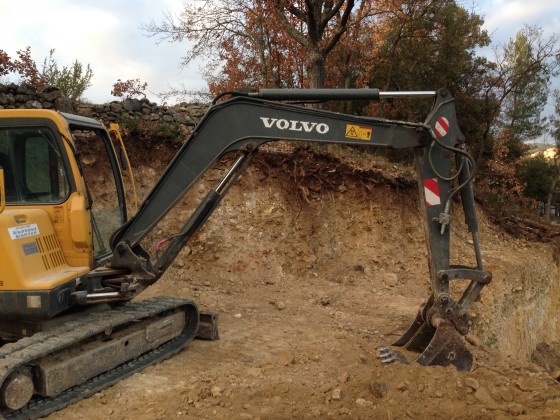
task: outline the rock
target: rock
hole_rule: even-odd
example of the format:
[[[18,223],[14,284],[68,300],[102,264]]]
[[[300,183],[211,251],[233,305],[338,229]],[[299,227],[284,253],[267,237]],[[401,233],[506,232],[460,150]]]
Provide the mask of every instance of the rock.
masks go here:
[[[25,107],[27,108],[34,109],[42,109],[42,103],[36,100],[30,100],[25,103]]]
[[[322,412],[320,408],[318,407],[314,407],[312,408],[311,409],[311,415],[314,417],[320,417],[322,414]]]
[[[466,341],[472,345],[476,347],[480,347],[482,345],[482,341],[476,336],[472,334],[468,334],[470,335],[465,336]],[[471,317],[473,317],[472,315]]]
[[[187,125],[189,122],[189,121],[186,117],[179,113],[175,113],[174,115],[173,113],[173,118],[176,123],[183,125]]]
[[[22,82],[17,88],[17,93],[20,94],[27,95],[31,95],[36,93],[36,90],[30,85],[25,82]]]
[[[544,368],[551,373],[560,370],[560,350],[555,346],[545,342],[541,342],[537,344],[537,345],[531,356],[531,361]]]
[[[394,273],[388,272],[383,274],[383,281],[386,285],[390,287],[394,287],[398,285],[399,281],[398,276]]]
[[[488,408],[494,407],[496,406],[496,402],[495,401],[492,397],[487,389],[483,387],[479,387],[476,391],[474,395],[477,400],[484,404],[488,406]]]
[[[74,107],[72,101],[63,97],[58,97],[54,102],[54,107],[58,110],[62,112],[74,113],[75,112]]]
[[[277,362],[282,365],[287,366],[294,363],[295,362],[294,355],[289,351],[285,351],[281,353],[280,353],[277,359]]]
[[[331,396],[332,400],[338,401],[342,400],[343,397],[341,389],[337,388],[333,390]]]
[[[511,392],[511,390],[509,386],[505,386],[501,388],[500,388],[498,392],[498,396],[506,403],[510,403],[514,401],[515,394]]]
[[[408,386],[405,382],[401,382],[397,385],[397,389],[402,392],[408,390]]]
[[[362,398],[358,398],[356,401],[356,405],[360,406],[361,407],[373,407],[373,402]]]
[[[323,306],[328,306],[330,303],[330,298],[327,296],[323,296],[325,297],[321,297],[320,302]]]
[[[210,390],[211,395],[214,397],[219,397],[221,396],[223,392],[223,388],[221,386],[215,385]]]
[[[347,338],[348,334],[346,332],[342,331],[337,331],[334,335],[334,337],[340,340],[345,340]]]
[[[319,387],[319,389],[322,393],[326,393],[333,389],[336,385],[337,387],[337,382],[333,380],[323,384]]]
[[[531,378],[521,377],[513,381],[513,382],[521,391],[528,392],[541,391],[547,388],[547,384],[541,381]]]
[[[53,89],[55,90],[44,90],[41,96],[42,96],[44,100],[51,102],[52,102],[60,97],[61,97],[61,92],[57,89]]]
[[[282,301],[280,300],[276,302],[276,306],[278,310],[282,310],[286,308],[286,304]]]
[[[288,383],[279,383],[275,388],[276,392],[284,394],[288,393],[290,389],[290,387]]]
[[[372,381],[370,384],[370,390],[375,397],[378,398],[384,398],[387,394],[389,389],[389,385],[387,382],[379,381]]]
[[[13,100],[13,96],[5,94],[6,93],[0,93],[0,104],[5,105],[9,104],[11,99],[12,100]]]
[[[137,111],[141,111],[142,107],[140,100],[132,98],[127,98],[122,103],[124,110],[129,111],[135,112]]]
[[[519,416],[523,414],[524,414],[525,410],[522,405],[514,403],[512,404],[507,405],[506,410],[508,413],[514,416]]]
[[[464,380],[465,385],[470,388],[474,390],[476,390],[480,388],[480,384],[479,383],[476,379],[468,377]]]
[[[124,109],[123,104],[117,102],[113,102],[109,104],[110,109],[112,112],[119,113],[123,111],[124,111]]]
[[[350,378],[350,374],[347,372],[343,372],[342,375],[341,373],[337,379],[339,383],[344,383],[348,382]]]

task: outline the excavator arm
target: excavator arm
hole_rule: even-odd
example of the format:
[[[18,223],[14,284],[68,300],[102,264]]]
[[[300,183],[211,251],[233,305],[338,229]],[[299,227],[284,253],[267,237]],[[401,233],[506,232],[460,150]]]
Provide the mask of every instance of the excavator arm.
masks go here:
[[[129,300],[153,283],[162,275],[193,234],[203,225],[231,186],[244,170],[259,147],[266,142],[285,140],[320,143],[332,143],[411,150],[415,157],[418,183],[428,254],[432,293],[420,310],[415,322],[394,345],[420,354],[416,361],[422,364],[454,365],[461,370],[469,370],[472,364],[472,356],[464,344],[463,336],[468,333],[470,320],[468,310],[492,276],[483,269],[478,237],[478,225],[471,183],[474,173],[474,161],[466,150],[464,139],[457,122],[454,99],[445,88],[436,92],[381,92],[375,89],[291,89],[265,89],[253,92],[232,92],[230,98],[212,105],[141,205],[137,213],[112,236],[113,253],[107,265],[91,272],[89,278],[102,288],[97,292],[91,288],[85,295],[75,291],[75,297],[84,302],[99,299]],[[239,157],[221,182],[208,193],[156,261],[152,260],[140,243],[216,160],[231,151],[238,151]],[[284,101],[373,100],[398,97],[433,97],[433,107],[423,124],[341,114],[289,103]],[[460,195],[468,228],[472,234],[475,262],[473,267],[450,265],[450,243],[451,201],[455,195]],[[406,360],[393,346],[379,349],[384,362],[396,362]],[[449,284],[455,280],[468,280],[468,285],[458,300],[453,298]],[[112,292],[103,289],[106,279],[110,279]]]

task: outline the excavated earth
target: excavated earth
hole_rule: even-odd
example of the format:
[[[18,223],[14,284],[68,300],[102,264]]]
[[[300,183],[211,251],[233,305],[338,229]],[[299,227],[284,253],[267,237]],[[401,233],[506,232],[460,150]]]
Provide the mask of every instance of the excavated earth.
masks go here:
[[[459,372],[453,367],[422,367],[418,365],[382,365],[376,349],[397,339],[413,320],[421,303],[430,295],[427,256],[416,184],[411,169],[398,168],[358,153],[343,161],[308,151],[293,151],[286,147],[261,152],[220,205],[201,232],[195,236],[162,279],[141,297],[168,295],[194,298],[201,309],[219,311],[220,341],[194,341],[182,352],[48,418],[56,419],[168,419],[172,418],[267,419],[302,418],[421,419],[425,418],[482,419],[560,419],[560,390],[557,355],[560,329],[559,270],[554,246],[506,234],[480,210],[481,242],[485,267],[495,278],[472,308],[473,321],[467,344],[476,356],[471,372]],[[159,240],[173,234],[198,198],[219,181],[233,158],[219,162],[195,187],[188,197],[161,225],[145,244],[152,251]],[[146,195],[172,155],[173,149],[162,146],[133,152],[140,195]],[[452,237],[453,264],[475,265],[471,242],[464,226],[460,208],[456,205]],[[542,351],[538,366],[531,358],[538,344]]]

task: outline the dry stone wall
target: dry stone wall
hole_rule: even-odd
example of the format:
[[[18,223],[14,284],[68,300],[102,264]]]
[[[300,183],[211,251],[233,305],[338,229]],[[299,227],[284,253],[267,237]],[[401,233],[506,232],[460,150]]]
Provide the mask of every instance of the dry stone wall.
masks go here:
[[[208,104],[195,102],[189,103],[184,102],[173,106],[165,106],[159,105],[146,99],[128,99],[102,104],[74,103],[64,98],[59,90],[52,86],[37,90],[25,84],[0,84],[0,109],[16,109],[20,108],[45,109],[51,109],[73,113],[102,120],[105,123],[122,121],[124,119],[135,119],[141,121],[173,123],[180,124],[190,131],[203,115],[208,108]]]

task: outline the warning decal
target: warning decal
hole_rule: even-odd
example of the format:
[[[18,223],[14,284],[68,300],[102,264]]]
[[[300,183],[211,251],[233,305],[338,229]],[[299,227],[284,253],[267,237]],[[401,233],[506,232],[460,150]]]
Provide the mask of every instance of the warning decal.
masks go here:
[[[367,141],[371,141],[372,131],[372,127],[354,125],[348,124],[346,127],[345,137],[348,138]]]
[[[20,239],[28,237],[35,236],[40,234],[39,229],[37,224],[29,224],[27,225],[17,226],[8,228],[9,233],[12,240]]]
[[[448,119],[444,117],[440,117],[437,121],[435,125],[435,131],[438,137],[443,137],[448,133],[449,129],[449,123]]]
[[[426,206],[440,205],[441,203],[439,187],[438,182],[436,178],[429,178],[424,180],[424,186],[425,198]]]

